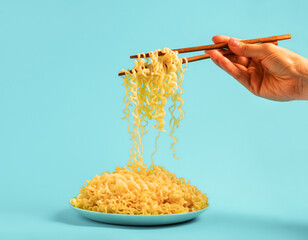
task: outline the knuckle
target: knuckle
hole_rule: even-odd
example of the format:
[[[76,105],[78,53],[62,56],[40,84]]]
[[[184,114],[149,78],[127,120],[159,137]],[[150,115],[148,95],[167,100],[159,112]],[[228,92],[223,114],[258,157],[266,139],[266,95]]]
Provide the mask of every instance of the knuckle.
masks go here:
[[[243,54],[244,55],[245,55],[249,52],[251,48],[249,44],[243,44],[241,49]]]
[[[273,44],[269,43],[266,43],[262,44],[262,47],[264,51],[269,53],[272,52],[273,52],[274,46]]]
[[[228,69],[230,70],[228,71],[231,76],[235,78],[235,79],[240,81],[241,77],[242,77],[239,71],[236,71],[232,69]]]

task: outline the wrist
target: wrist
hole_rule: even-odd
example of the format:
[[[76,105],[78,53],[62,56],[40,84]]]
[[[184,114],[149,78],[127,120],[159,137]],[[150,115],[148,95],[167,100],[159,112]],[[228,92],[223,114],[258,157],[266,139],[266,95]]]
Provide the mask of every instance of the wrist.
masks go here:
[[[308,100],[308,59],[304,59],[306,60],[304,66],[303,64],[303,68],[301,70],[299,80],[300,80],[301,88],[301,93],[299,98],[297,99],[300,100]]]
[[[302,100],[308,100],[308,75],[306,75],[304,80],[303,81],[303,96]]]

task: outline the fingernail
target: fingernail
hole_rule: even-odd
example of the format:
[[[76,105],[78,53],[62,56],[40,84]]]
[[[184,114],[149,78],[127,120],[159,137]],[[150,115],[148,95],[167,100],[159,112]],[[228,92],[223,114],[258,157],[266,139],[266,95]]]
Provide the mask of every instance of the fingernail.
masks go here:
[[[239,41],[236,40],[232,38],[230,38],[229,43],[230,45],[234,47],[238,47],[240,45]]]

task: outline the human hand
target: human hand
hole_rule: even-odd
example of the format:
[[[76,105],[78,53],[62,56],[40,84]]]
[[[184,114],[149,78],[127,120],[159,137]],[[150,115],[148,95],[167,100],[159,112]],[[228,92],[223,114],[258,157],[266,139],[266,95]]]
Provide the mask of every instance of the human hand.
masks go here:
[[[265,98],[278,101],[301,100],[308,100],[308,59],[305,58],[289,50],[270,43],[258,44],[245,44],[240,42],[240,40],[221,35],[213,36],[213,43],[228,43],[229,48],[234,53],[223,55],[217,50],[212,50],[207,52],[215,64],[216,64],[236,79],[251,92],[256,95]]]

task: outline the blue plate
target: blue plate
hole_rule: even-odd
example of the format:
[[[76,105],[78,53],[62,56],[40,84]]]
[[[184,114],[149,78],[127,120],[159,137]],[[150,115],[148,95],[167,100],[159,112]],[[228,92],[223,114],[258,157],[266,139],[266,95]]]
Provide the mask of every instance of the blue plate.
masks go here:
[[[80,214],[85,217],[95,221],[111,224],[126,225],[142,226],[165,225],[178,223],[187,221],[195,218],[208,209],[205,209],[193,212],[177,214],[155,215],[134,215],[120,214],[104,213],[86,210],[70,206]]]

